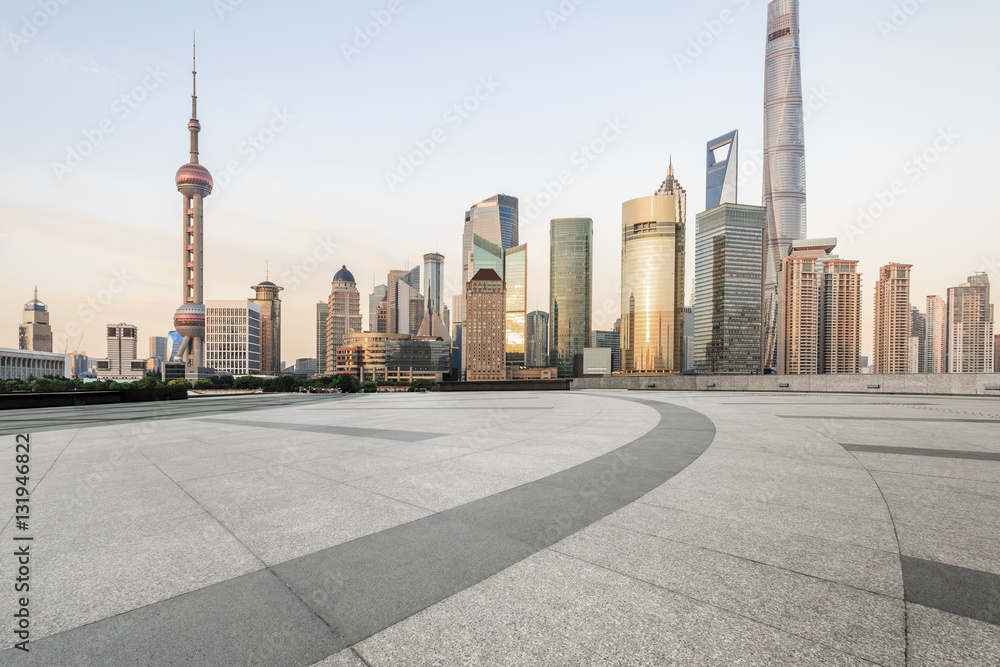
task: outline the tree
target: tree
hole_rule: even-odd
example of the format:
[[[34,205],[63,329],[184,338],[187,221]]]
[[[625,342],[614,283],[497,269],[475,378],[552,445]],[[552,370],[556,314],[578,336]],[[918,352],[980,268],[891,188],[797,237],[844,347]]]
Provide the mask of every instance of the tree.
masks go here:
[[[264,379],[258,376],[242,376],[234,380],[233,389],[240,390],[258,390],[263,388],[265,383]]]
[[[194,382],[193,388],[197,390],[208,390],[215,389],[216,387],[215,383],[209,379],[204,379]]]
[[[369,380],[364,382],[361,386],[365,394],[366,393],[377,393],[378,385],[374,382]]]
[[[191,389],[192,387],[191,383],[185,378],[179,378],[169,382],[167,386],[174,387],[180,387],[186,389]]]

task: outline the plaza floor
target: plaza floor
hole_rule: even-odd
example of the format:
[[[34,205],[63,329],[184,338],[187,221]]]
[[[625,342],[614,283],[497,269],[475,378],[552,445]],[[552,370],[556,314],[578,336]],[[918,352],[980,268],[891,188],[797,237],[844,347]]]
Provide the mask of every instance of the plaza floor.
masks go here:
[[[347,667],[413,665],[1000,665],[1000,399],[845,395],[621,392],[496,393],[202,398],[171,404],[87,407],[0,412],[0,498],[6,498],[0,554],[30,539],[30,653],[14,649],[16,558],[0,557],[0,665]],[[14,519],[16,433],[31,433],[30,518],[24,531]]]

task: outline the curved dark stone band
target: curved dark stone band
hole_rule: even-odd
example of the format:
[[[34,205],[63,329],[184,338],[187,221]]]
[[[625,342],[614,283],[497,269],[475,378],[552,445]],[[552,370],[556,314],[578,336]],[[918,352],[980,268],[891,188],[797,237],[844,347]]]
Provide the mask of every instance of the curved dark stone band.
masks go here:
[[[661,420],[651,431],[631,443],[588,462],[483,499],[212,586],[31,643],[31,655],[19,651],[14,664],[47,665],[185,665],[307,667],[485,579],[609,515],[661,485],[696,460],[715,439],[715,427],[707,417],[689,409],[654,401],[621,397],[657,409]],[[11,650],[0,653],[0,663],[14,658]]]

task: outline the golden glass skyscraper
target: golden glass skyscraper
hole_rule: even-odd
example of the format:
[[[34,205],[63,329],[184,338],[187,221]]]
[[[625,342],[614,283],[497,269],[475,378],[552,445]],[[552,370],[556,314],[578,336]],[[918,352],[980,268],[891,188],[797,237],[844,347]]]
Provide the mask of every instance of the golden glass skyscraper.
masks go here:
[[[621,372],[626,373],[681,373],[683,361],[683,324],[685,247],[686,193],[675,178],[671,163],[666,181],[653,196],[634,199],[623,204],[622,244],[621,317]]]

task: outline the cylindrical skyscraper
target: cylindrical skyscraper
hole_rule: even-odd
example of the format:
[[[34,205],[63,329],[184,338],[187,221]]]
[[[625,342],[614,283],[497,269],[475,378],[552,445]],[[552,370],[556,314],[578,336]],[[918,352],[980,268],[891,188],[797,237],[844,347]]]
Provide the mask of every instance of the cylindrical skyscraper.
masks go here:
[[[764,341],[763,366],[774,369],[777,363],[778,272],[794,241],[806,238],[806,184],[804,134],[804,115],[801,76],[799,0],[773,0],[768,6],[768,21],[765,68],[764,139],[764,174],[763,203],[767,211],[768,231],[765,284]]]
[[[190,136],[190,162],[182,166],[176,174],[176,187],[183,196],[183,304],[176,312],[174,318],[175,329],[184,339],[178,353],[184,360],[188,379],[197,378],[204,363],[205,312],[203,285],[203,212],[204,198],[212,194],[213,180],[210,172],[198,162],[198,137],[201,127],[197,117],[196,72],[196,61],[193,56],[193,72],[192,116],[188,125]]]
[[[443,298],[443,265],[445,257],[437,252],[424,254],[424,287],[425,305],[427,309],[433,309],[439,316],[443,316],[444,305]]]

